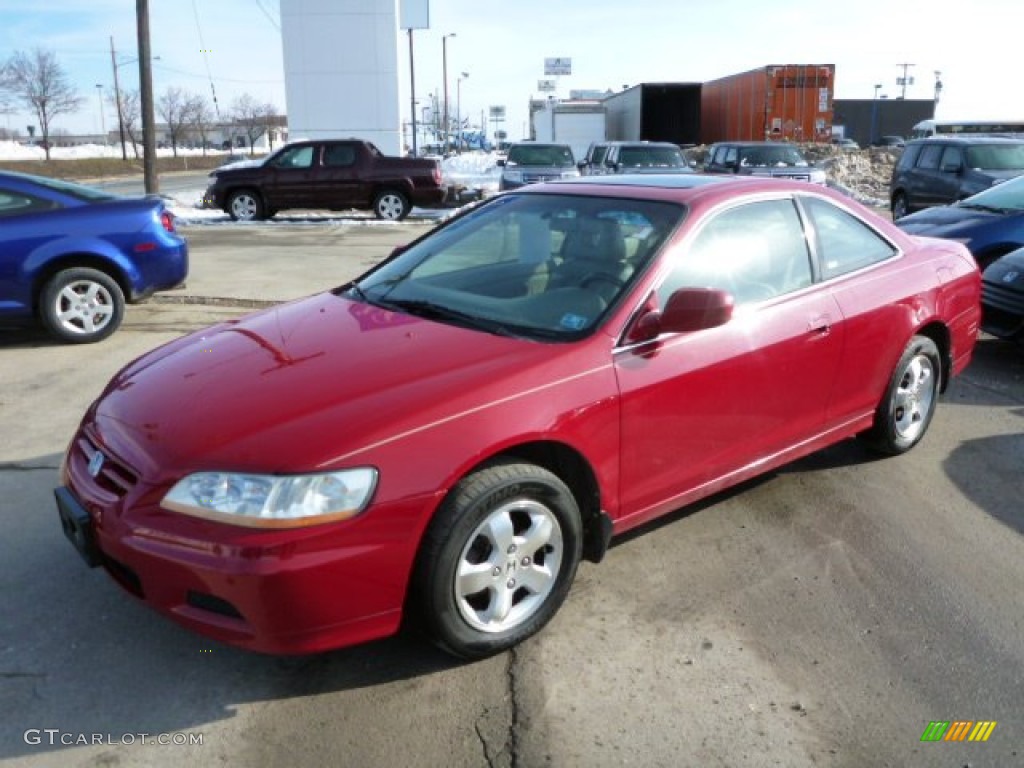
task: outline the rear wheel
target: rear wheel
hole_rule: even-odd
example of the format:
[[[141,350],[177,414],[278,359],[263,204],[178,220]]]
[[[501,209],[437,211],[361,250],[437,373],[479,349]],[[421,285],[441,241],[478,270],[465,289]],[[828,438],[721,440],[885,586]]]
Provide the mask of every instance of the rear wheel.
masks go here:
[[[874,425],[863,437],[873,448],[885,454],[896,455],[908,451],[922,439],[929,426],[936,407],[941,384],[942,370],[941,357],[937,347],[931,339],[923,336],[914,336],[907,346],[893,373],[885,395],[876,413]]]
[[[569,488],[554,474],[539,466],[523,463],[502,463],[479,470],[459,483],[438,512],[424,540],[411,589],[424,624],[435,642],[447,651],[465,658],[480,658],[502,652],[536,633],[553,617],[567,595],[581,557],[582,531],[578,506]]]
[[[401,193],[393,190],[389,190],[379,193],[376,197],[373,204],[373,210],[377,218],[387,220],[392,220],[396,221],[404,219],[408,215],[410,208],[409,203],[405,196]]]
[[[48,331],[62,341],[73,343],[90,343],[100,341],[111,335],[120,325],[124,316],[125,302],[123,293],[117,282],[104,272],[89,268],[80,267],[62,270],[52,277],[42,289],[39,303],[41,320]]]

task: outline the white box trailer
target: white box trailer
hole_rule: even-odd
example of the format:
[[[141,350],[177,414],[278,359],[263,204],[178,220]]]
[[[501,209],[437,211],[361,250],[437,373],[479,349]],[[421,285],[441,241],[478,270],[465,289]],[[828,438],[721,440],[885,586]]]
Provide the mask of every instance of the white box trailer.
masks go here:
[[[605,107],[600,102],[588,101],[584,102],[550,102],[543,108],[533,114],[533,133],[537,142],[568,144],[572,149],[576,162],[582,161],[591,142],[605,141],[607,136]]]

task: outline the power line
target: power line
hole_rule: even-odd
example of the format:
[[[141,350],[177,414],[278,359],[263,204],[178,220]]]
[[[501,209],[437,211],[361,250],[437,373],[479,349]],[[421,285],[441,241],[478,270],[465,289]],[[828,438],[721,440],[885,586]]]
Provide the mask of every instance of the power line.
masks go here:
[[[274,26],[280,33],[280,25],[273,17],[270,13],[264,6],[261,0],[256,0],[256,4],[264,14],[273,27]]]
[[[218,120],[222,119],[219,109],[219,104],[209,63],[209,52],[204,42],[202,32],[196,0],[192,0],[192,5],[202,54],[209,81],[215,113]]]

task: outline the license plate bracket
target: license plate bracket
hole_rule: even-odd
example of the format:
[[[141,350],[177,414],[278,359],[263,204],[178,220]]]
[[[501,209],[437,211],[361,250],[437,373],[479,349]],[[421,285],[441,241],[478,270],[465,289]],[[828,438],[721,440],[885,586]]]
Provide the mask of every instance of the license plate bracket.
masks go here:
[[[62,528],[66,536],[89,567],[96,567],[102,564],[103,556],[95,540],[93,523],[88,511],[65,487],[58,487],[54,491]]]

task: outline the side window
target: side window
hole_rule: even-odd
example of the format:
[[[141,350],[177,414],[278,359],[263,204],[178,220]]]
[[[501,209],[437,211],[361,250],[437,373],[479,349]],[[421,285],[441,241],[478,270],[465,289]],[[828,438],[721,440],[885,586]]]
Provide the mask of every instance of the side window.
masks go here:
[[[6,217],[57,209],[59,205],[51,201],[21,192],[0,188],[0,217]]]
[[[939,167],[940,160],[943,149],[943,145],[931,145],[923,148],[921,152],[917,165],[918,168],[930,170],[937,170]]]
[[[659,304],[663,306],[672,292],[683,287],[704,287],[725,290],[732,294],[737,306],[765,300],[809,286],[812,281],[809,253],[800,219],[792,200],[784,199],[745,204],[720,213],[705,224],[658,291]]]
[[[950,146],[943,151],[940,163],[940,170],[947,172],[955,172],[961,170],[962,166],[962,153],[960,147]]]
[[[738,149],[735,147],[727,147],[721,162],[729,167],[733,167],[737,163],[738,155]]]
[[[309,168],[313,165],[314,152],[315,146],[303,146],[293,148],[284,152],[274,161],[274,165],[279,168]]]
[[[859,220],[832,204],[817,198],[806,198],[803,202],[816,234],[818,254],[824,279],[830,279],[888,259],[896,254],[895,247]]]
[[[351,145],[329,145],[325,147],[324,158],[324,165],[328,167],[346,167],[354,165],[355,161],[355,148]]]
[[[921,145],[917,144],[912,144],[905,147],[904,151],[901,155],[896,167],[897,170],[905,170],[913,167],[918,156],[921,150]]]

